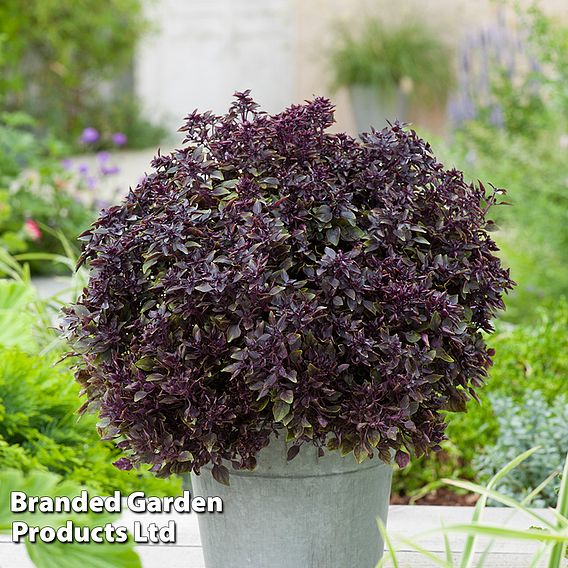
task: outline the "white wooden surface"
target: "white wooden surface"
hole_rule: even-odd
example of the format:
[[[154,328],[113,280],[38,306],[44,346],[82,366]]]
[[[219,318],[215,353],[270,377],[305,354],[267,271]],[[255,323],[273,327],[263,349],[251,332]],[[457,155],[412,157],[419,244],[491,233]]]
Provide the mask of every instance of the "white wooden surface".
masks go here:
[[[123,515],[119,524],[132,527],[134,521],[141,521],[143,525],[154,523],[165,526],[169,520],[175,520],[177,527],[177,541],[175,545],[139,545],[137,549],[145,568],[160,568],[164,566],[175,568],[204,568],[196,514],[135,514],[128,512]],[[389,514],[388,529],[390,535],[396,540],[396,535],[411,537],[432,528],[470,521],[473,508],[468,507],[402,506],[391,506]],[[503,540],[494,542],[484,568],[528,568],[535,546],[525,542]],[[13,544],[8,535],[0,535],[0,568],[34,568],[26,554],[24,546]],[[529,519],[509,509],[501,508],[487,509],[484,519],[485,523],[500,526],[516,527],[521,529],[529,527],[534,523]],[[407,547],[402,547],[398,557],[402,568],[429,568],[436,565]],[[422,547],[443,557],[444,551],[442,536],[432,535],[417,541]],[[451,535],[450,540],[456,559],[463,547],[465,537],[458,535]],[[478,549],[480,553],[487,543],[487,539],[480,539]],[[267,566],[259,566],[253,568],[272,568]],[[540,513],[550,515],[545,510]],[[547,565],[542,561],[541,566]]]

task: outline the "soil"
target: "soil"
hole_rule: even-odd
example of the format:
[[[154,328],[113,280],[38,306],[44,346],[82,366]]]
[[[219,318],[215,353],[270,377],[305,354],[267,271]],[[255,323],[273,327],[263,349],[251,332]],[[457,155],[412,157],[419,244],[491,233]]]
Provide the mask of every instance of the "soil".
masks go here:
[[[440,488],[432,491],[421,498],[412,502],[417,505],[429,505],[452,506],[471,506],[475,505],[480,496],[476,494],[458,494],[446,488]],[[410,503],[412,497],[402,495],[392,494],[390,502],[393,505],[405,505]]]

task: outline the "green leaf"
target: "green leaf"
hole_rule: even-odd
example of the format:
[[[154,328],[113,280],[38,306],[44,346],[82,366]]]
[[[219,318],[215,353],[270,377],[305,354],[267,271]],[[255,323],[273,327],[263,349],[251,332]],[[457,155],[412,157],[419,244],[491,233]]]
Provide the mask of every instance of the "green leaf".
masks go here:
[[[540,524],[551,529],[555,526],[545,518],[535,512],[531,509],[522,505],[514,499],[504,495],[498,492],[470,482],[460,480],[444,479],[443,482],[450,485],[463,489],[474,492],[495,500],[509,507],[514,508],[522,512],[536,520]]]
[[[54,542],[48,544],[41,542],[31,543],[26,540],[26,549],[32,561],[37,568],[142,568],[142,564],[134,549],[134,545],[131,539],[125,543],[91,543],[87,544]]]
[[[289,404],[293,403],[294,395],[292,390],[284,390],[286,391],[282,391],[279,395],[280,400],[281,400]]]
[[[331,210],[329,206],[324,204],[313,209],[314,215],[320,222],[324,223],[328,223],[333,218]]]
[[[436,564],[444,568],[452,568],[451,552],[449,555],[446,547],[446,561],[443,561],[437,554],[426,549],[422,547],[410,539],[404,537],[396,538],[398,540],[410,547]]]
[[[211,195],[216,196],[222,196],[232,193],[229,189],[218,186],[217,188],[212,191],[211,190]]]
[[[238,184],[239,183],[239,179],[231,179],[224,181],[218,186],[230,189],[234,189]]]
[[[492,490],[500,480],[516,467],[538,450],[538,446],[527,451],[513,459],[494,475],[487,485],[487,490]],[[460,564],[460,568],[471,568],[474,559],[475,549],[475,535],[469,535],[467,536]],[[478,523],[480,520],[487,501],[487,495],[482,495],[475,507],[471,522]]]
[[[270,401],[268,397],[264,397],[266,398],[263,398],[257,408],[257,411],[260,412],[265,409],[268,404]]]
[[[144,371],[150,371],[154,368],[155,364],[155,361],[153,357],[148,356],[144,356],[135,363],[135,366],[139,369],[140,369]]]
[[[234,325],[230,326],[227,332],[227,340],[229,343],[235,339],[236,339],[241,336],[241,331],[239,323]]]
[[[147,391],[137,391],[134,396],[134,402],[138,402],[139,401],[146,397],[148,393]]]
[[[430,245],[430,242],[425,238],[421,236],[415,236],[414,239],[415,242],[427,245]]]
[[[359,445],[358,445],[354,448],[353,453],[355,458],[358,464],[359,464],[363,463],[367,458],[368,460],[369,455],[367,451],[363,446]]]
[[[414,331],[406,333],[406,337],[407,341],[411,343],[415,343],[419,341],[421,337],[422,336],[418,333]]]
[[[441,322],[441,318],[440,314],[436,311],[435,311],[432,316],[430,321],[429,326],[433,331],[437,331]]]
[[[152,266],[153,266],[157,263],[157,259],[151,259],[147,260],[143,263],[142,270],[143,274],[147,274]]]
[[[377,568],[381,568],[386,565],[386,561],[390,558],[392,562],[392,568],[400,568],[396,554],[396,550],[387,532],[386,527],[382,519],[378,518],[377,523],[379,530],[387,549],[388,555],[385,554],[377,566]]]
[[[37,299],[34,290],[28,283],[1,279],[0,284],[0,344],[9,347],[18,347],[29,352],[35,350],[36,344],[33,333],[33,328],[36,320],[30,306]]]
[[[272,409],[275,422],[280,422],[288,413],[290,409],[290,404],[281,400],[279,400],[274,403]]]
[[[340,233],[340,229],[336,227],[335,228],[329,229],[326,233],[326,237],[328,242],[333,245],[335,246],[339,243]]]
[[[436,357],[437,357],[445,361],[450,363],[455,361],[443,348],[440,348],[436,349]]]
[[[568,453],[567,453],[564,466],[559,494],[556,511],[561,518],[568,520]],[[554,546],[550,556],[548,568],[560,568],[561,566],[568,542],[568,534],[565,538],[564,542],[559,542]]]
[[[458,524],[444,527],[443,531],[483,536],[516,540],[540,541],[558,543],[566,542],[568,538],[567,534],[558,534],[543,530],[527,529],[512,529],[501,527],[471,523],[472,524]]]

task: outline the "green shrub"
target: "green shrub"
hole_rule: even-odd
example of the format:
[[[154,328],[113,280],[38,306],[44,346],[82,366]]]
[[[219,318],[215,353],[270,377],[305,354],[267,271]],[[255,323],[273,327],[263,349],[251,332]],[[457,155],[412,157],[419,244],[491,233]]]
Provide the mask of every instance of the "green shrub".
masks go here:
[[[561,472],[568,448],[568,397],[560,396],[548,403],[542,393],[535,391],[526,391],[522,407],[518,405],[510,396],[491,396],[491,403],[499,425],[499,433],[495,444],[485,449],[485,453],[474,460],[473,465],[479,479],[485,482],[517,455],[533,447],[541,446],[541,450],[525,461],[522,467],[517,468],[495,486],[502,493],[519,500],[523,499],[534,489],[553,471]],[[557,479],[546,486],[533,502],[534,507],[553,506],[557,500],[557,493],[561,482]]]
[[[568,393],[568,302],[559,298],[554,305],[539,310],[537,322],[515,325],[501,323],[497,324],[497,333],[492,337],[491,344],[497,351],[484,394],[497,393],[512,397],[513,401],[519,404],[525,400],[527,391],[536,390],[542,392],[547,403],[553,402],[559,393]]]
[[[117,489],[128,492],[144,488],[149,492],[162,493],[177,492],[178,482],[157,480],[152,476],[129,472],[120,472],[111,465],[117,458],[117,451],[108,443],[100,442],[94,419],[87,417],[78,418],[76,412],[79,402],[79,388],[75,385],[71,372],[63,365],[51,366],[56,361],[51,357],[29,355],[18,349],[0,349],[0,468],[16,468],[25,472],[35,469],[44,469],[89,486],[98,491],[107,492]]]
[[[17,469],[26,473],[34,469],[48,470],[104,493],[117,489],[127,493],[138,489],[157,495],[180,493],[180,485],[177,479],[159,480],[148,473],[118,471],[112,464],[119,456],[113,444],[100,441],[94,417],[86,416],[79,418],[76,412],[80,404],[79,389],[68,366],[64,362],[54,365],[62,354],[57,351],[39,354],[42,344],[42,336],[33,333],[34,317],[38,318],[36,299],[32,289],[26,283],[0,279],[0,323],[2,327],[0,351],[0,469]]]

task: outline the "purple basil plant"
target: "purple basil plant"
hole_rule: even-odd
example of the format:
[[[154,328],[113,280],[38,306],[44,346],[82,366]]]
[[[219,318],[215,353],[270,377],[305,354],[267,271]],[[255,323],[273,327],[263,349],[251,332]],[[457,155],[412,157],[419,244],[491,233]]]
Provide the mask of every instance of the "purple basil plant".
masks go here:
[[[355,138],[325,131],[334,123],[333,105],[322,97],[271,116],[261,111],[247,92],[239,93],[226,116],[194,112],[186,118],[184,147],[152,161],[153,170],[119,206],[110,207],[82,237],[84,248],[80,261],[90,266],[90,280],[76,304],[67,308],[63,326],[78,362],[76,375],[88,398],[82,409],[99,412],[102,436],[115,440],[126,455],[115,464],[124,469],[148,463],[158,475],[195,471],[212,462],[216,479],[225,480],[227,459],[236,468],[255,468],[255,457],[273,435],[287,435],[291,460],[304,442],[346,454],[353,452],[358,461],[374,456],[405,466],[411,455],[421,455],[444,440],[444,410],[461,411],[483,383],[493,354],[483,340],[495,312],[503,307],[502,294],[514,285],[495,254],[498,249],[487,233],[486,213],[498,196],[481,185],[466,184],[460,171],[445,169],[432,154],[429,145],[399,124]]]

